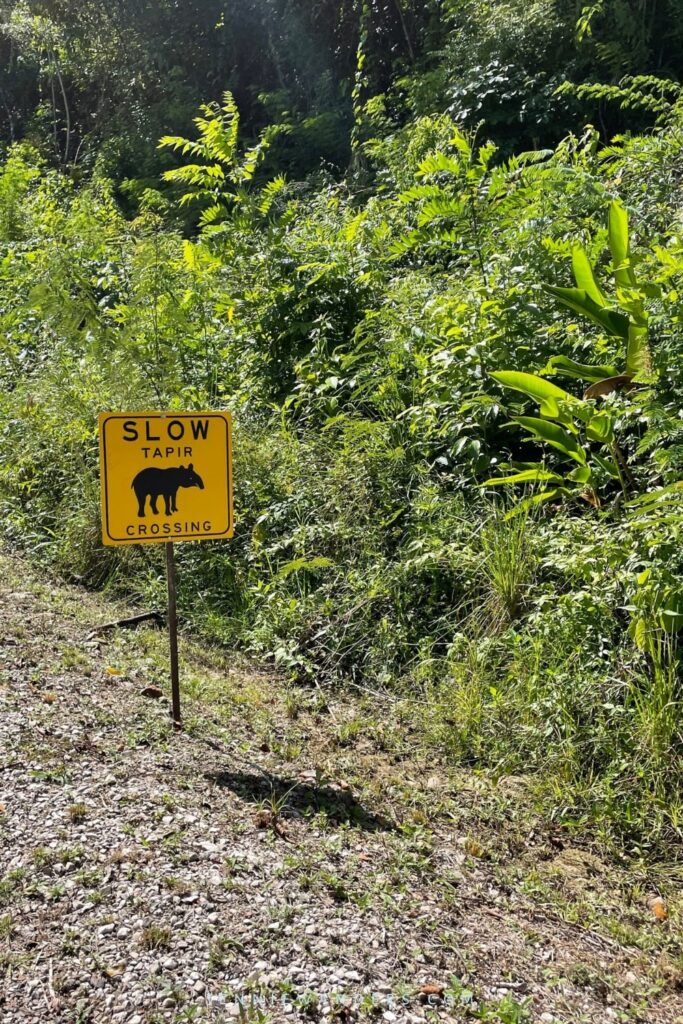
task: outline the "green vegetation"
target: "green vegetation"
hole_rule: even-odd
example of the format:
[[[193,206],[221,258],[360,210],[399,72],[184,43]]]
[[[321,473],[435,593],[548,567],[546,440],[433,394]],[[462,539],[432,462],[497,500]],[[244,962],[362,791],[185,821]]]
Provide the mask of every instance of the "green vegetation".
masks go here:
[[[138,5],[125,23],[93,3],[5,3],[5,153],[0,175],[0,504],[5,537],[78,580],[161,602],[164,569],[157,549],[104,550],[100,541],[96,414],[106,409],[230,407],[236,419],[237,532],[231,544],[184,545],[179,551],[181,609],[194,630],[272,662],[293,681],[391,691],[425,737],[462,764],[537,779],[548,812],[568,827],[586,829],[632,853],[655,853],[680,842],[683,811],[679,630],[683,625],[683,365],[680,358],[683,273],[679,168],[683,144],[679,4],[659,4],[648,20],[635,2],[587,4],[576,27],[574,5],[461,2],[387,5],[319,4],[315,17],[295,3],[186,4],[173,34],[163,35],[175,4]],[[348,722],[338,732],[343,747],[370,729],[378,743],[392,722]],[[251,58],[261,38],[271,39],[257,75]],[[235,56],[256,23],[264,34]],[[116,83],[97,107],[103,80]]]

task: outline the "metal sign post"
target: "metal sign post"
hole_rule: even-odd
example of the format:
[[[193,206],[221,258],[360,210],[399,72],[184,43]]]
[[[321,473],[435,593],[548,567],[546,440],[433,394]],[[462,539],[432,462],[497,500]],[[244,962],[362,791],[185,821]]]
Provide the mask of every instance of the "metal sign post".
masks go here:
[[[178,650],[176,592],[176,578],[175,569],[174,546],[172,542],[165,543],[167,575],[168,597],[168,625],[170,656],[172,706],[172,717],[174,726],[178,731],[181,727],[181,721]]]
[[[102,534],[104,545],[118,545],[163,543],[165,547],[168,591],[168,625],[170,652],[172,721],[176,729],[181,729],[174,542],[232,538],[234,526],[232,500],[232,421],[228,412],[104,412],[99,416]]]

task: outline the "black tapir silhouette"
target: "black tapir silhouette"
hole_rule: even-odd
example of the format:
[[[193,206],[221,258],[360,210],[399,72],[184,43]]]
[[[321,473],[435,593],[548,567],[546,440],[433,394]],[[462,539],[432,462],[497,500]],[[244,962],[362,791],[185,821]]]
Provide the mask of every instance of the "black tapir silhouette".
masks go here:
[[[150,467],[143,470],[137,474],[132,483],[138,502],[138,517],[144,517],[146,498],[150,497],[150,509],[153,514],[158,514],[157,503],[159,496],[163,496],[165,505],[165,512],[168,517],[177,511],[176,495],[179,487],[197,487],[204,490],[204,484],[200,476],[194,471],[192,462],[187,467],[181,466],[163,469]]]

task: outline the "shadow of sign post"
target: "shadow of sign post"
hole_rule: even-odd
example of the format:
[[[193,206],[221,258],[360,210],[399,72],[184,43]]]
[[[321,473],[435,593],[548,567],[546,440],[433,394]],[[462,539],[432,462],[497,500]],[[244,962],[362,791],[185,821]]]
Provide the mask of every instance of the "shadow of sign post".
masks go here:
[[[164,544],[166,557],[171,688],[171,714],[176,729],[181,726],[177,629],[177,593],[174,543],[178,542],[228,539],[233,536],[232,421],[228,412],[163,412],[106,412],[99,415],[99,434],[102,534],[104,545]]]

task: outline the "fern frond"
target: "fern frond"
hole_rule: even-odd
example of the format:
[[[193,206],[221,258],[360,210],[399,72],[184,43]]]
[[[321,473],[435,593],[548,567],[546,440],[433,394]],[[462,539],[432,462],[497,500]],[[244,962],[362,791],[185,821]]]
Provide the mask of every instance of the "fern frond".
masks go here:
[[[179,206],[184,207],[196,202],[206,200],[214,200],[215,196],[213,192],[203,189],[197,189],[182,195],[179,201]]]
[[[209,208],[202,215],[201,225],[208,227],[231,207],[243,204],[248,195],[243,187],[253,178],[256,168],[276,134],[284,130],[283,126],[271,126],[264,131],[255,145],[248,149],[240,161],[238,151],[240,118],[238,108],[231,93],[226,90],[220,104],[216,102],[201,105],[199,114],[193,121],[201,138],[194,142],[179,136],[164,136],[158,145],[195,157],[195,162],[163,172],[164,180],[186,186],[187,192],[180,201],[183,206],[194,200],[209,200]],[[271,192],[265,192],[261,199],[261,206],[267,213],[277,193],[284,185],[284,179],[276,179]]]
[[[199,185],[205,187],[211,187],[224,178],[224,174],[219,165],[188,164],[182,167],[165,171],[163,175],[164,181],[177,182],[188,185]]]
[[[409,204],[420,201],[424,199],[437,198],[443,194],[443,189],[440,185],[434,184],[423,184],[414,186],[402,192],[398,196],[398,201],[402,204]]]
[[[267,183],[261,191],[261,201],[259,204],[259,211],[263,216],[267,216],[270,212],[275,201],[282,193],[286,188],[287,183],[284,175],[280,175],[273,179]]]
[[[449,156],[444,153],[434,153],[426,157],[420,164],[417,173],[417,177],[424,177],[432,174],[444,172],[457,176],[461,176],[463,169],[463,165],[457,158]]]
[[[461,199],[444,195],[429,200],[424,206],[418,218],[418,226],[423,228],[435,220],[446,218],[456,218],[461,217],[465,209],[465,205]]]
[[[429,236],[427,232],[419,229],[413,229],[391,243],[388,250],[390,256],[396,258],[406,254],[414,250],[420,244],[428,240]]]
[[[175,151],[181,150],[183,154],[191,153],[196,156],[205,156],[205,148],[201,142],[194,142],[185,138],[176,136],[163,136],[158,143],[158,148],[171,148]]]
[[[661,119],[672,113],[676,102],[680,101],[683,94],[683,87],[674,81],[650,75],[626,76],[616,85],[597,83],[586,83],[578,84],[566,82],[556,89],[557,94],[571,94],[582,100],[593,100],[617,103],[622,110],[643,110],[657,115]]]
[[[256,168],[270,147],[272,141],[280,132],[280,126],[275,125],[267,128],[261,135],[257,143],[250,149],[245,154],[243,162],[236,175],[236,180],[243,182],[251,180]]]
[[[205,227],[218,221],[226,216],[228,212],[227,207],[219,202],[209,207],[201,214],[199,222],[200,227]]]

